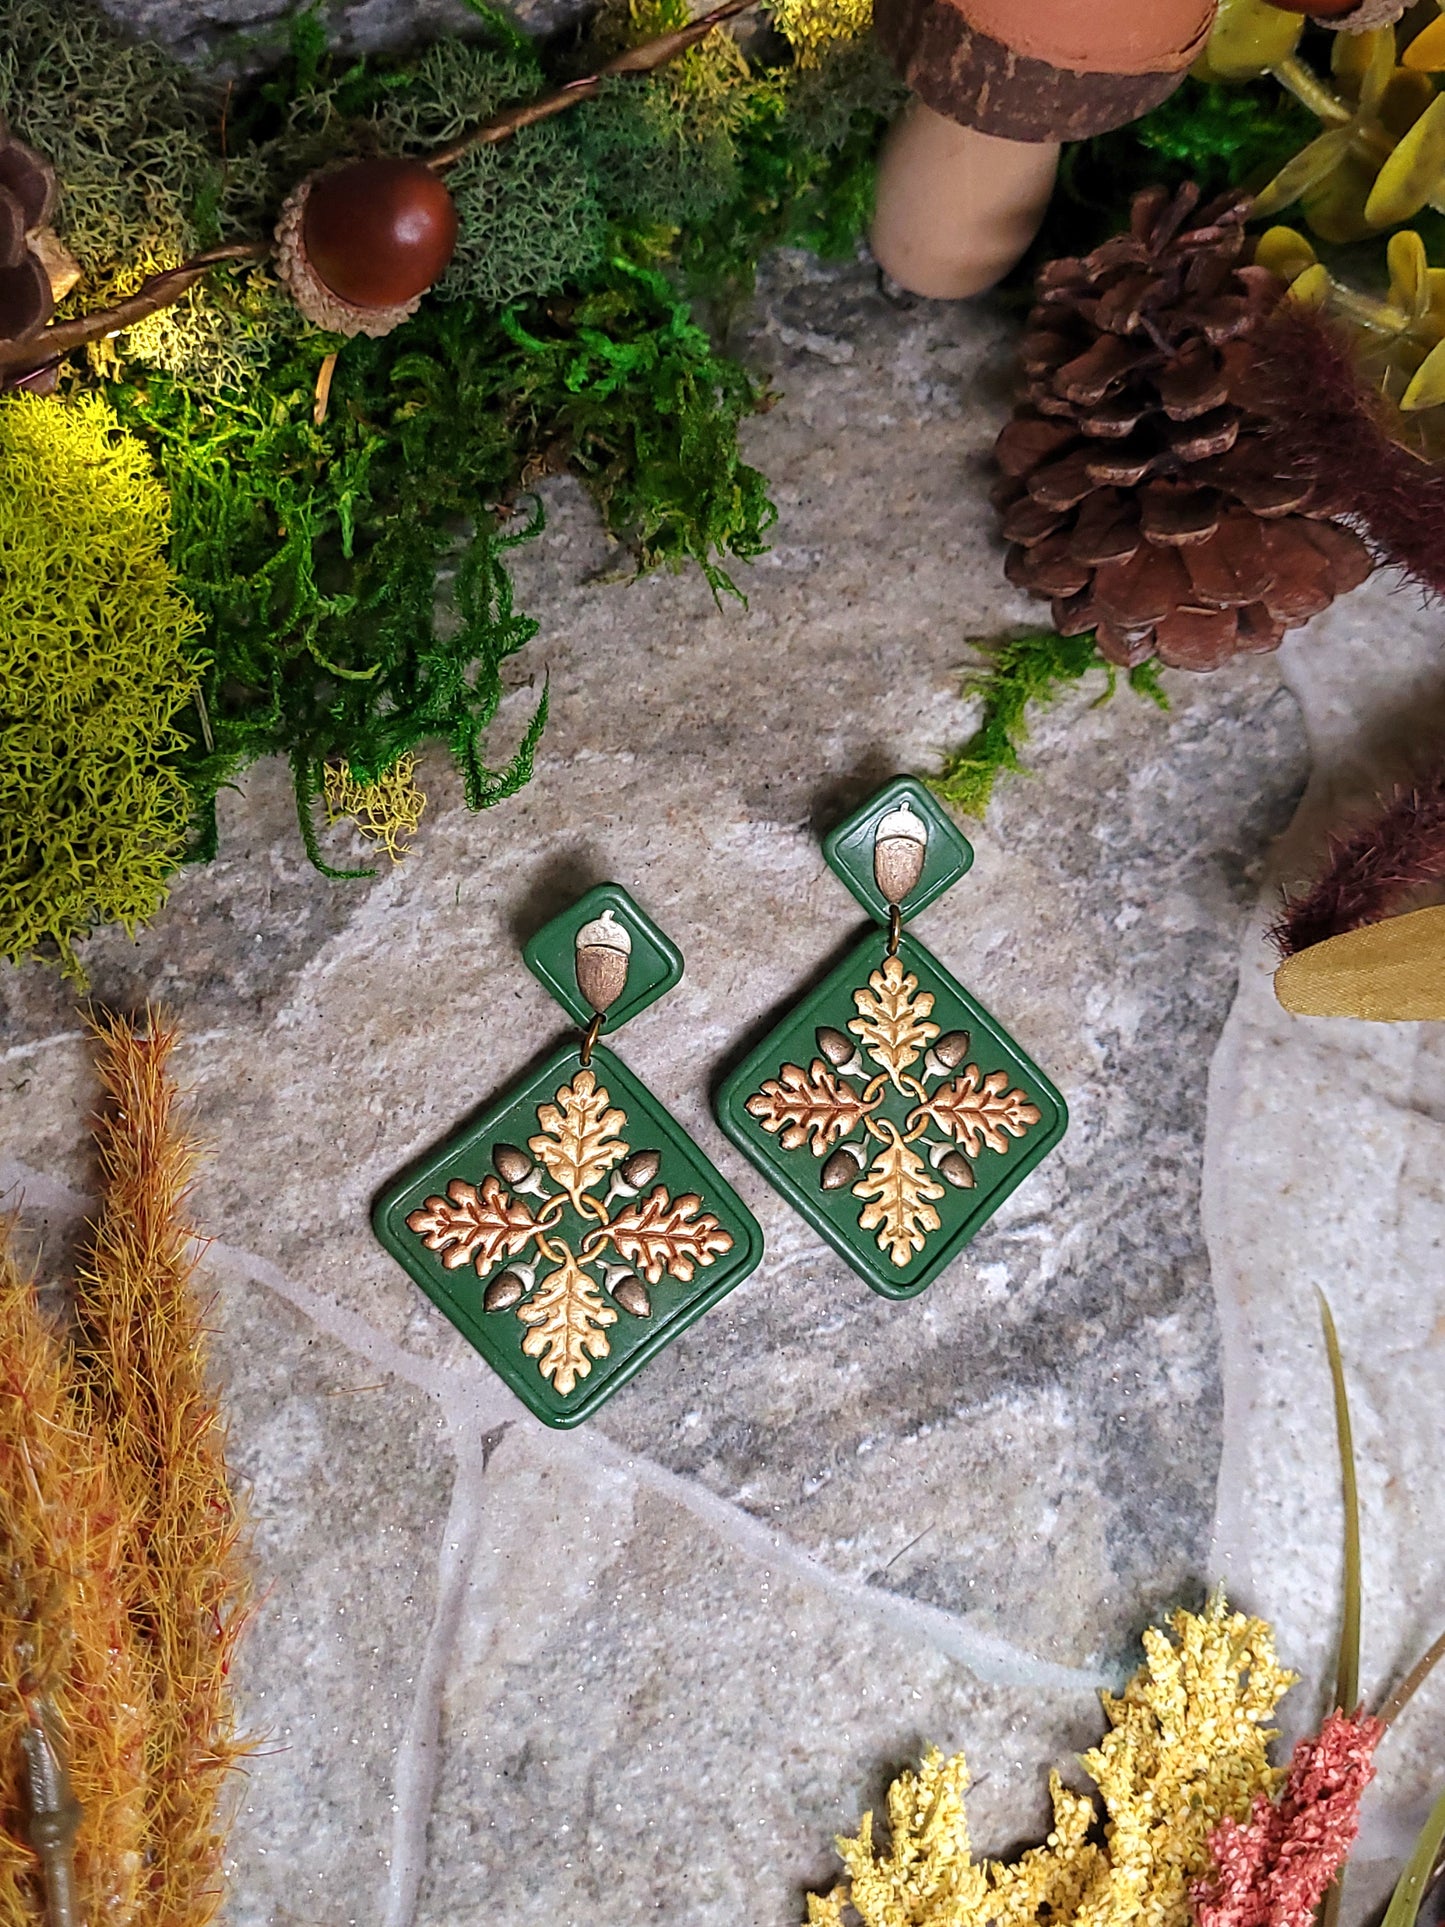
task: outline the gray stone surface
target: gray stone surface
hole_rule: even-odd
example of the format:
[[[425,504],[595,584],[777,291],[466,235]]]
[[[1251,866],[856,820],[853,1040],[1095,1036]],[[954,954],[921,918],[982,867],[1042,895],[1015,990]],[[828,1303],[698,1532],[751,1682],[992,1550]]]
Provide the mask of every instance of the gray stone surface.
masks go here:
[[[98,0],[107,15],[137,36],[158,41],[188,61],[246,71],[264,65],[286,41],[288,19],[299,10],[295,0]],[[346,50],[371,51],[422,41],[441,32],[465,34],[478,32],[477,12],[463,0],[324,0],[318,10],[335,45]],[[581,0],[515,0],[504,8],[535,34],[550,34],[593,10]]]
[[[520,600],[544,620],[504,705],[498,745],[520,733],[546,669],[554,710],[533,786],[501,810],[470,818],[440,757],[424,772],[432,801],[413,857],[370,882],[331,886],[306,870],[282,770],[259,767],[224,805],[221,859],[181,880],[166,913],[133,944],[110,932],[87,946],[97,996],[123,1005],[161,996],[188,1026],[183,1068],[215,1155],[201,1188],[240,1466],[250,1481],[267,1592],[243,1674],[249,1716],[281,1741],[253,1764],[236,1835],[231,1921],[315,1927],[464,1923],[789,1927],[829,1868],[828,1840],[927,1739],[971,1753],[979,1844],[1003,1847],[1040,1825],[1046,1767],[1097,1732],[1092,1686],[1130,1663],[1139,1625],[1209,1583],[1224,1380],[1199,1200],[1209,1070],[1241,973],[1259,983],[1259,884],[1305,778],[1305,733],[1273,661],[1169,683],[1174,713],[1076,690],[1042,721],[1031,780],[1010,783],[977,838],[975,871],[919,923],[919,933],[1053,1074],[1073,1108],[1071,1135],[952,1272],[909,1307],[876,1300],[729,1151],[707,1114],[709,1085],[856,933],[858,916],[820,859],[818,833],[896,768],[925,769],[972,721],[957,688],[969,641],[1031,618],[1000,577],[983,458],[1006,403],[1008,324],[991,308],[896,310],[866,272],[784,260],[768,275],[748,346],[783,398],[749,433],[782,510],[773,553],[747,574],[748,607],[716,609],[696,576],[617,584],[609,546],[575,488],[549,489],[550,532],[518,561]],[[371,1241],[366,1212],[378,1185],[516,1074],[560,1029],[558,1013],[521,965],[520,942],[590,883],[627,883],[687,952],[685,983],[622,1034],[621,1054],[696,1134],[761,1216],[769,1246],[762,1269],[574,1436],[543,1433]],[[70,997],[49,977],[6,973],[2,1145],[56,1251],[89,1186],[82,1122],[93,1091]],[[1230,1314],[1286,1265],[1270,1212],[1292,1155],[1268,1119],[1257,1129],[1259,1189],[1233,1197],[1235,1137],[1216,1138],[1215,1245]],[[1286,1371],[1275,1386],[1268,1532],[1309,1567],[1319,1523],[1292,1508],[1290,1486],[1328,1489],[1328,1459]],[[1269,1555],[1239,1581],[1306,1636],[1308,1615]],[[1439,1231],[1425,1135],[1407,1224],[1421,1265]],[[1268,1090],[1277,1052],[1250,1033],[1235,1045],[1250,1090]],[[1394,1207],[1360,1176],[1359,1225]],[[1322,1077],[1308,1116],[1336,1118]]]

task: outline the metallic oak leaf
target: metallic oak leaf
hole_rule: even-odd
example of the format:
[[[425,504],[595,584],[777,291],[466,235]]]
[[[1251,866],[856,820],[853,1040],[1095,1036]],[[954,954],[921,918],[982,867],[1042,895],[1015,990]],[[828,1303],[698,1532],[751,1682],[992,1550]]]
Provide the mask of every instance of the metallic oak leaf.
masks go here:
[[[538,1227],[529,1205],[509,1194],[495,1176],[488,1175],[479,1188],[457,1178],[448,1183],[446,1196],[433,1196],[407,1216],[406,1223],[431,1251],[440,1254],[444,1267],[455,1270],[474,1262],[478,1275],[484,1278],[501,1258],[516,1256],[525,1248]]]
[[[861,1040],[868,1054],[901,1090],[900,1074],[915,1062],[927,1045],[940,1035],[939,1026],[929,1021],[936,1000],[930,992],[920,992],[918,977],[906,972],[898,956],[887,958],[883,967],[870,975],[868,987],[853,992],[858,1017],[849,1022],[848,1029]]]
[[[626,1113],[610,1107],[609,1093],[598,1085],[594,1071],[585,1068],[557,1092],[556,1102],[538,1106],[537,1117],[542,1133],[529,1139],[529,1149],[580,1210],[582,1197],[628,1152],[630,1146],[615,1134],[627,1128]]]
[[[698,1214],[703,1200],[691,1192],[671,1200],[665,1187],[658,1186],[645,1198],[633,1204],[613,1218],[607,1231],[621,1259],[635,1265],[652,1285],[659,1283],[664,1273],[683,1283],[689,1282],[698,1266],[706,1267],[733,1247],[734,1239],[711,1213]]]
[[[811,1140],[812,1154],[821,1158],[835,1142],[848,1135],[875,1107],[819,1058],[806,1071],[796,1064],[783,1064],[777,1078],[765,1081],[760,1090],[748,1099],[745,1108],[771,1134],[778,1134],[781,1147],[791,1151]]]
[[[597,1284],[568,1251],[560,1267],[544,1278],[532,1297],[517,1308],[516,1317],[531,1328],[523,1342],[523,1353],[538,1361],[539,1370],[561,1396],[569,1396],[579,1380],[590,1374],[592,1360],[609,1356],[610,1348],[604,1329],[617,1322],[618,1312],[604,1301]]]
[[[924,1248],[928,1233],[940,1228],[941,1221],[932,1201],[945,1197],[945,1188],[930,1177],[923,1159],[907,1145],[895,1126],[885,1120],[881,1128],[890,1133],[890,1141],[877,1153],[867,1173],[852,1187],[853,1195],[868,1202],[858,1221],[864,1231],[879,1230],[878,1247],[888,1252],[896,1266],[903,1267]]]
[[[977,1158],[983,1145],[1000,1154],[1007,1151],[1009,1138],[1022,1138],[1028,1129],[1039,1122],[1042,1114],[1021,1089],[1010,1089],[1008,1073],[1000,1070],[983,1077],[976,1065],[969,1064],[962,1073],[934,1092],[913,1114],[911,1121],[925,1117],[963,1146],[969,1158]]]

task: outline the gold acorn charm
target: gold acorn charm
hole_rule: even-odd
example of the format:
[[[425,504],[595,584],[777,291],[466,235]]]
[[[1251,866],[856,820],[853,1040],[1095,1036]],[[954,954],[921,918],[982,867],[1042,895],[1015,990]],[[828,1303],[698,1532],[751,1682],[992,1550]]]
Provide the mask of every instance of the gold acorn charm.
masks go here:
[[[625,990],[633,940],[610,908],[578,930],[575,947],[577,985],[582,996],[597,1014],[604,1014]]]
[[[875,839],[873,866],[876,883],[885,900],[891,905],[901,905],[916,886],[921,876],[928,845],[928,826],[905,799],[879,821]]]

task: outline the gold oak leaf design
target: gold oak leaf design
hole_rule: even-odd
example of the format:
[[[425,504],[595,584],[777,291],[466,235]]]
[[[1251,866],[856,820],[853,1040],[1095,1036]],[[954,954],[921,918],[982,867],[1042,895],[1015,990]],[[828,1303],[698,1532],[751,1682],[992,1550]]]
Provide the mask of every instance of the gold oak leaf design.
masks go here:
[[[878,1152],[868,1171],[852,1188],[854,1196],[868,1201],[858,1221],[864,1231],[879,1230],[878,1247],[889,1252],[895,1266],[903,1267],[924,1247],[929,1232],[939,1229],[941,1221],[931,1202],[945,1196],[945,1188],[930,1177],[923,1159],[904,1141],[894,1125],[885,1121],[883,1128],[890,1133],[890,1141]]]
[[[924,1048],[941,1034],[937,1025],[929,1021],[935,1000],[931,993],[919,991],[918,977],[906,972],[899,958],[889,957],[882,968],[871,973],[868,987],[853,992],[858,1015],[847,1027],[861,1040],[871,1059],[887,1072],[894,1085],[901,1089],[900,1074],[916,1061]]]
[[[697,1266],[706,1267],[733,1247],[734,1239],[711,1213],[698,1214],[703,1200],[690,1192],[671,1200],[665,1187],[658,1186],[645,1198],[633,1203],[611,1220],[608,1233],[620,1257],[640,1269],[650,1284],[657,1285],[665,1272],[682,1283],[690,1282]]]
[[[568,1251],[560,1267],[543,1279],[533,1296],[519,1307],[515,1316],[531,1328],[523,1342],[523,1353],[538,1361],[539,1372],[551,1381],[558,1394],[566,1398],[591,1371],[591,1361],[609,1356],[610,1348],[604,1329],[617,1321],[618,1313],[602,1299],[598,1285]]]
[[[628,1153],[629,1145],[614,1134],[627,1128],[627,1117],[623,1111],[611,1108],[607,1090],[598,1086],[594,1071],[585,1068],[557,1092],[556,1102],[540,1105],[536,1114],[542,1134],[529,1139],[529,1148],[580,1211],[582,1196]]]
[[[1000,1069],[983,1076],[976,1065],[969,1064],[962,1073],[934,1092],[913,1114],[913,1119],[926,1117],[962,1145],[969,1158],[977,1158],[983,1145],[1001,1154],[1008,1149],[1008,1138],[1021,1139],[1028,1129],[1039,1122],[1042,1114],[1021,1089],[1009,1089],[1009,1075]]]
[[[480,1277],[485,1277],[500,1259],[521,1253],[537,1229],[537,1221],[526,1203],[511,1196],[494,1175],[485,1177],[480,1188],[457,1178],[448,1183],[446,1196],[434,1196],[408,1215],[405,1223],[433,1251],[441,1254],[444,1267],[455,1270],[473,1262]]]
[[[780,1134],[780,1143],[785,1150],[795,1150],[811,1139],[812,1155],[821,1158],[835,1142],[847,1136],[877,1104],[866,1100],[820,1059],[815,1059],[808,1071],[792,1063],[782,1065],[778,1078],[765,1081],[760,1090],[747,1100],[745,1108],[769,1134]]]

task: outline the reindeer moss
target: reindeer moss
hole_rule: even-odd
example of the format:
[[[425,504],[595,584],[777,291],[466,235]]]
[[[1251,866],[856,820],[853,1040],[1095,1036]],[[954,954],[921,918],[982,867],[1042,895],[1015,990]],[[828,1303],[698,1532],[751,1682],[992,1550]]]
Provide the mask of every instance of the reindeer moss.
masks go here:
[[[184,843],[190,803],[176,755],[184,742],[175,722],[196,689],[197,615],[179,593],[167,559],[168,506],[144,448],[96,395],[60,400],[13,396],[0,403],[0,916],[0,951],[14,961],[39,953],[80,977],[74,942],[97,923],[118,922],[130,928],[156,912]]]

